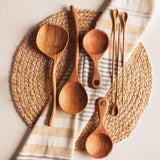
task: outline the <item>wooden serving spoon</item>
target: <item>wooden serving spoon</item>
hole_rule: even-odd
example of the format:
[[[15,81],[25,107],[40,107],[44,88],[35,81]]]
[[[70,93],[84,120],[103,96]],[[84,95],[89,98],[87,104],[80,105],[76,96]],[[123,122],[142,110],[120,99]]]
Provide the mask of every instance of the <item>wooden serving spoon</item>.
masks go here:
[[[118,91],[118,87],[119,73],[119,59],[120,45],[120,35],[121,25],[119,24],[118,40],[118,51],[117,66],[117,72],[116,87],[116,93],[115,104],[114,104],[112,109],[112,113],[115,117],[118,113],[118,95],[117,97]]]
[[[59,59],[62,53],[66,47],[68,43],[68,39],[69,39],[68,33],[66,30],[59,26],[50,24],[45,24],[41,26],[39,30],[36,38],[36,42],[37,46],[39,49],[41,51],[46,55],[54,60],[52,71],[52,76],[53,94],[53,106],[51,115],[49,123],[49,125],[50,127],[51,125],[52,127],[56,112],[56,91],[57,93],[56,84],[56,66]]]
[[[62,109],[66,112],[72,114],[76,114],[84,110],[87,105],[88,101],[88,96],[86,92],[86,91],[81,83],[79,78],[78,75],[78,66],[79,48],[79,40],[78,42],[79,36],[79,32],[77,18],[76,14],[76,10],[75,10],[74,6],[71,6],[70,9],[73,15],[76,30],[75,39],[75,59],[73,69],[70,77],[66,83],[61,90],[59,96],[59,104]]]
[[[121,84],[124,84],[124,74],[125,70],[124,66],[125,62],[125,30],[126,24],[128,17],[128,16],[127,12],[123,12],[122,16],[123,30],[123,51],[122,55],[123,53],[122,58],[123,63],[122,68],[122,81],[123,83]],[[124,104],[124,95],[123,97],[124,93],[124,87],[123,85],[122,94],[122,104]]]
[[[99,113],[100,119],[99,124],[95,131],[90,134],[87,139],[85,144],[86,150],[90,156],[94,157],[95,158],[103,158],[107,156],[112,151],[113,145],[112,141],[106,130],[104,126],[104,120],[106,111],[108,107],[108,103],[105,97],[103,97],[98,100]]]
[[[114,73],[115,59],[115,44],[116,30],[116,24],[118,15],[118,11],[119,10],[115,9],[113,11],[113,17],[114,27],[113,42],[113,50],[112,65],[112,102],[114,105],[114,82],[113,84],[114,80]]]
[[[102,79],[98,68],[98,64],[99,60],[105,52],[107,49],[109,45],[109,38],[107,34],[103,31],[99,29],[93,29],[89,31],[85,34],[85,35],[83,39],[83,46],[84,48],[91,58],[94,64],[94,68],[92,78],[92,83],[91,83],[93,88],[95,89],[99,89],[101,87],[102,83]]]

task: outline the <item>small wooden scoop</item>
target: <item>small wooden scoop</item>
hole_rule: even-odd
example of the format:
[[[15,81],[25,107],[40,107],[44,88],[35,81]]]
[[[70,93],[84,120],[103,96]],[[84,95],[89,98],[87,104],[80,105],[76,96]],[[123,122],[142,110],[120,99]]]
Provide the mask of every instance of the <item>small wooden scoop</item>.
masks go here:
[[[94,64],[94,68],[92,78],[92,87],[95,89],[99,89],[101,87],[102,83],[102,81],[101,76],[99,72],[98,65],[99,60],[103,54],[104,54],[107,49],[109,45],[109,38],[107,34],[103,31],[99,29],[93,29],[86,33],[83,39],[83,46],[86,51],[92,59],[92,60]]]
[[[56,112],[56,90],[57,92],[56,85],[56,66],[59,59],[63,51],[66,47],[67,46],[69,37],[67,32],[62,27],[55,25],[49,24],[45,24],[40,27],[40,28],[37,35],[36,42],[37,46],[39,49],[41,51],[46,55],[54,60],[52,71],[52,76],[53,94],[53,105],[52,112],[49,123],[49,125],[50,127],[51,125],[52,127]]]
[[[86,149],[89,155],[95,158],[103,158],[107,156],[112,151],[113,145],[112,141],[106,130],[104,126],[104,120],[106,111],[108,107],[108,103],[106,99],[106,98],[103,97],[98,100],[98,104],[100,117],[99,125],[98,126],[94,132],[90,134],[85,143]]]
[[[85,89],[81,83],[79,78],[78,75],[78,65],[79,49],[79,45],[78,41],[79,37],[79,32],[77,19],[76,12],[75,8],[72,5],[70,8],[73,15],[74,20],[75,24],[76,31],[75,36],[75,59],[73,69],[70,77],[66,83],[61,90],[59,96],[59,104],[62,109],[66,112],[72,114],[76,114],[84,110],[87,105],[88,101],[88,96]]]

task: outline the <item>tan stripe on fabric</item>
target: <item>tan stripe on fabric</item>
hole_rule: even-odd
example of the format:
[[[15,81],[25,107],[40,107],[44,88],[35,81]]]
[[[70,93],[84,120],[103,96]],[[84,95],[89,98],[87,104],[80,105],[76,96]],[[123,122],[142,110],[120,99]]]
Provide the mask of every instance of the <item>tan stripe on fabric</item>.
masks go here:
[[[74,119],[77,117],[75,115],[69,114],[65,112],[60,109],[57,109],[56,112],[56,118],[63,118],[70,119]],[[46,117],[50,114],[48,113],[52,113],[47,109],[46,109],[42,112],[41,116],[44,116]]]
[[[74,129],[64,128],[59,128],[53,127],[55,128],[43,126],[35,126],[32,132],[30,133],[33,135],[44,135],[56,137],[64,137],[72,139],[76,136],[75,133],[76,131]]]
[[[126,27],[126,33],[129,34],[140,36],[141,36],[144,31],[145,31],[145,27],[142,27],[134,25],[127,24]],[[112,23],[114,23],[110,20],[106,19],[101,19],[101,21],[100,19],[96,25],[97,28],[109,29],[112,30]]]
[[[128,52],[132,52],[131,51],[135,46],[135,44],[127,43],[125,43],[125,52],[130,53]],[[110,40],[109,49],[112,50],[113,50],[113,41]],[[116,48],[118,48],[118,45],[117,47],[118,43],[119,42],[115,41],[116,45],[115,43]],[[122,41],[121,43],[121,50],[122,48]]]
[[[51,155],[56,156],[65,157],[67,158],[72,156],[72,154],[73,150],[68,148],[62,147],[55,147],[42,145],[34,144],[25,144],[22,149],[20,153],[20,154],[23,153],[31,153],[40,154]]]

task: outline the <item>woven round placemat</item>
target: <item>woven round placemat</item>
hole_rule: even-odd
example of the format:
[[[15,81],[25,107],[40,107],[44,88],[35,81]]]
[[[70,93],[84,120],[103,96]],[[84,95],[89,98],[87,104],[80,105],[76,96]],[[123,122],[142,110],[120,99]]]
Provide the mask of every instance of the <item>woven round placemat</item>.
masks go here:
[[[74,41],[74,32],[70,32],[74,30],[73,22],[71,12],[63,12],[52,16],[48,18],[33,28],[26,36],[20,45],[14,57],[12,65],[12,69],[10,78],[12,98],[19,113],[27,124],[32,127],[34,124],[49,100],[52,90],[51,80],[51,76],[52,60],[40,52],[37,48],[35,42],[37,32],[39,28],[42,24],[47,23],[57,24],[65,28],[69,32],[69,36],[70,40],[68,46],[62,55],[58,64],[56,73],[57,83],[59,83],[65,73],[72,62],[73,57]],[[115,117],[111,116],[108,111],[106,116],[105,123],[106,128],[110,135],[114,143],[116,143],[124,139],[129,136],[135,127],[144,110],[148,103],[152,85],[152,81],[151,66],[146,52],[141,42],[137,47],[125,66],[124,95],[125,102],[122,106],[122,76],[120,72],[119,81],[118,97],[119,107],[119,114]],[[77,10],[78,21],[79,25],[80,35],[80,43],[81,39],[86,32],[94,27],[96,22],[100,15],[100,12],[88,10]],[[86,139],[91,132],[95,129],[97,125],[99,120],[98,111],[96,110],[89,121],[85,128],[77,140],[75,148],[77,150],[85,150],[84,144]],[[111,105],[111,96],[112,88],[107,92],[106,97]]]

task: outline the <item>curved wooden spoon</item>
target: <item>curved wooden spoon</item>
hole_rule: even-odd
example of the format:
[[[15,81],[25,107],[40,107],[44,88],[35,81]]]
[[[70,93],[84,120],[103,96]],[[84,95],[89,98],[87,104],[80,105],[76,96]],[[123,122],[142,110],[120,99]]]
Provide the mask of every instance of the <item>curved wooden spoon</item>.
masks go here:
[[[76,30],[75,39],[75,45],[76,43],[75,52],[75,59],[73,69],[70,77],[66,83],[61,90],[59,96],[59,104],[62,109],[63,110],[68,113],[72,114],[76,114],[84,110],[87,105],[88,101],[88,97],[87,93],[85,89],[81,83],[79,78],[78,75],[78,66],[79,48],[79,40],[78,42],[79,37],[79,33],[78,24],[77,20],[76,11],[74,7],[75,6],[71,6],[70,8],[73,15]]]
[[[51,125],[52,127],[56,112],[56,91],[57,93],[56,84],[56,66],[59,59],[63,51],[66,47],[68,43],[69,35],[68,37],[68,32],[61,27],[56,25],[49,24],[45,24],[41,26],[39,30],[36,38],[36,42],[37,46],[39,49],[41,51],[46,55],[54,60],[52,71],[52,76],[53,94],[53,106],[51,115],[49,123],[49,125],[50,127]]]

